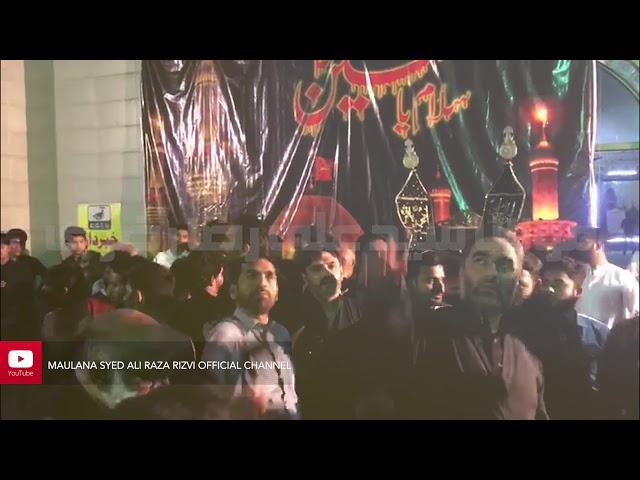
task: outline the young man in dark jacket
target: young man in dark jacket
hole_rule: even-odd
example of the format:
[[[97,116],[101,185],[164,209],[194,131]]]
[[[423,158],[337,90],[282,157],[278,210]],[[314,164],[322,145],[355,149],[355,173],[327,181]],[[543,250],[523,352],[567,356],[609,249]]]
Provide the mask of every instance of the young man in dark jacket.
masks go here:
[[[583,276],[579,267],[569,257],[559,262],[549,262],[542,267],[541,276],[542,284],[540,289],[527,301],[511,313],[510,319],[532,350],[543,361],[545,384],[545,403],[551,419],[588,419],[595,418],[596,413],[594,400],[597,389],[596,378],[599,358],[604,347],[609,330],[607,325],[585,315],[576,313],[575,305],[580,296]]]

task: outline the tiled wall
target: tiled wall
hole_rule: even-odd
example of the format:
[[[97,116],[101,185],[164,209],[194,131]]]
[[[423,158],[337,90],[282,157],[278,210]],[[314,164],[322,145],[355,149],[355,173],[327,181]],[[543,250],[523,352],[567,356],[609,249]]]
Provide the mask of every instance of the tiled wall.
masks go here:
[[[46,265],[50,266],[60,261],[60,247],[58,217],[59,213],[58,204],[57,169],[55,111],[53,60],[27,60],[24,64],[25,75],[28,163],[31,231],[30,236],[31,251]]]
[[[0,227],[4,232],[10,228],[21,228],[29,233],[30,229],[29,185],[28,180],[27,145],[26,110],[24,74],[24,60],[2,60],[0,74],[1,87],[0,94],[1,107],[0,136],[1,206]]]
[[[93,202],[122,202],[122,220],[123,240],[134,244],[144,254],[146,231],[144,204],[144,166],[140,124],[141,107],[140,100],[140,78],[141,62],[137,60],[103,60],[95,61],[62,60],[54,61],[59,221],[62,230],[66,225],[77,224],[77,204]]]

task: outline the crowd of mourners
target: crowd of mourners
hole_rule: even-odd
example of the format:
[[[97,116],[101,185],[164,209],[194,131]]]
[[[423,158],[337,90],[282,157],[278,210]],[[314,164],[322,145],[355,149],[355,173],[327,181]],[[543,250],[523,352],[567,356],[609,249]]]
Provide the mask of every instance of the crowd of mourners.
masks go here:
[[[42,340],[44,361],[42,385],[2,385],[2,418],[27,419],[638,419],[639,332],[637,276],[609,262],[598,229],[581,231],[572,246],[548,252],[525,251],[513,232],[498,228],[469,232],[463,250],[404,251],[393,235],[366,233],[354,243],[340,243],[310,227],[296,237],[294,255],[283,255],[282,243],[257,220],[245,216],[230,224],[210,224],[196,243],[186,224],[172,229],[172,247],[147,259],[129,244],[118,244],[104,256],[88,249],[87,234],[81,227],[66,228],[63,262],[49,268],[27,253],[27,233],[17,228],[1,234],[2,340]],[[91,368],[92,363],[119,362],[140,368]]]

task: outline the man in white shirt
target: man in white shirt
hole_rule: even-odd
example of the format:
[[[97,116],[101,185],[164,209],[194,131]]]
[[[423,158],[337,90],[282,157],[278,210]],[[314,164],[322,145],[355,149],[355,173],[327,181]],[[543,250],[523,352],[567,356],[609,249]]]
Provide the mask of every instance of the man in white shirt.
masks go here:
[[[570,254],[577,260],[586,264],[585,275],[582,287],[582,295],[576,306],[577,312],[594,318],[606,324],[611,328],[616,321],[626,318],[630,318],[637,314],[639,309],[639,291],[638,282],[632,273],[608,262],[605,251],[605,241],[599,234],[599,230],[593,229],[578,235],[578,249]]]
[[[269,318],[269,313],[278,299],[278,285],[275,267],[268,258],[261,256],[256,260],[237,258],[227,266],[231,297],[236,303],[236,309],[232,316],[218,323],[205,334],[206,342],[202,357],[212,379],[218,384],[234,386],[234,396],[238,397],[244,394],[263,404],[263,410],[270,416],[278,418],[298,418],[298,399],[295,389],[293,365],[291,359],[291,342],[287,329]]]
[[[154,257],[154,262],[166,267],[166,268],[170,268],[174,261],[180,258],[188,256],[190,250],[189,243],[189,227],[185,224],[181,224],[176,227],[176,248],[175,252],[170,248],[165,251],[159,253]]]
[[[639,252],[637,251],[632,254],[632,258],[627,268],[635,277],[637,281],[639,278],[639,269],[640,259]]]

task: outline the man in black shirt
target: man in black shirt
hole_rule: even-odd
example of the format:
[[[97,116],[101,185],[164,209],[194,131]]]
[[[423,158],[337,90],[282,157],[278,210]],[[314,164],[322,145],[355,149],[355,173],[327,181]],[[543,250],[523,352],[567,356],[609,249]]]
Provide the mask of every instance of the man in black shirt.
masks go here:
[[[34,278],[39,284],[42,283],[46,276],[47,270],[45,266],[36,258],[28,254],[26,248],[26,243],[28,239],[27,233],[21,229],[10,229],[7,233],[10,245],[10,254],[12,258],[26,263],[31,271]],[[34,284],[34,288],[38,285]]]
[[[355,418],[355,400],[358,388],[356,380],[357,361],[362,350],[360,343],[364,340],[357,325],[361,317],[361,313],[356,301],[341,294],[342,272],[338,252],[326,245],[311,244],[303,249],[296,257],[302,272],[305,288],[299,314],[303,316],[303,326],[292,336],[294,360],[296,367],[297,392],[300,399],[303,418],[330,419]]]
[[[35,319],[33,277],[27,263],[11,258],[9,240],[6,235],[2,233],[1,246],[0,286],[1,290],[1,332],[3,340],[34,339],[35,329]]]
[[[219,298],[220,291],[224,281],[223,265],[224,257],[222,252],[215,252],[200,250],[195,250],[185,260],[185,270],[188,281],[187,286],[189,293],[189,298],[179,306],[178,313],[171,326],[182,333],[190,337],[194,341],[198,358],[202,352],[204,337],[203,329],[207,324],[210,328],[216,322],[222,319],[226,312],[222,310],[222,303]]]

